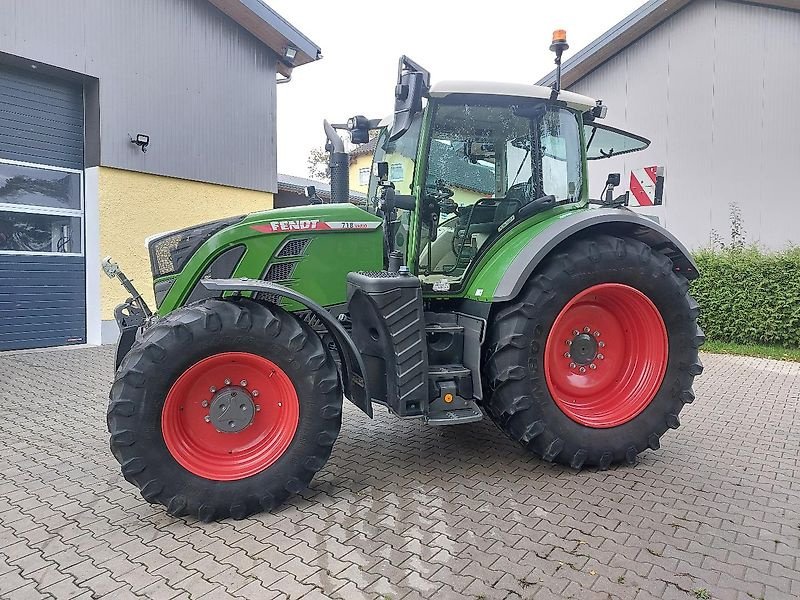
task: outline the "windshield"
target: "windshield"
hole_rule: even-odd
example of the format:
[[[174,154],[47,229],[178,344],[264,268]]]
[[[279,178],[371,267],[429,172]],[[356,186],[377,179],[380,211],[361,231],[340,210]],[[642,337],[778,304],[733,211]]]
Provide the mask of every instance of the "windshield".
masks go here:
[[[453,198],[458,204],[471,204],[481,198],[511,196],[522,205],[546,195],[554,195],[559,202],[578,200],[581,192],[582,174],[580,139],[576,114],[562,108],[548,106],[542,102],[515,103],[508,101],[501,104],[442,103],[436,109],[430,146],[426,188],[435,189],[438,183],[450,187],[454,193]]]
[[[389,133],[387,128],[381,129],[373,158],[373,165],[378,162],[387,162],[389,171],[388,179],[395,187],[396,193],[405,195],[412,194],[412,185],[416,161],[417,146],[420,133],[421,115],[418,114],[407,131],[395,141],[388,141]],[[395,249],[405,253],[407,243],[411,212],[403,209],[396,209],[397,216],[394,222],[395,242]],[[378,207],[378,178],[373,169],[370,178],[368,196],[374,207]]]
[[[581,201],[583,192],[583,175],[580,114],[543,101],[517,98],[480,98],[478,103],[462,98],[448,98],[436,105],[432,125],[427,168],[424,182],[425,206],[444,198],[448,198],[447,211],[443,210],[440,220],[422,215],[419,265],[422,275],[437,275],[429,281],[439,280],[443,274],[449,279],[461,277],[482,247],[496,238],[502,224],[528,204],[534,210],[543,210],[554,205]],[[533,203],[546,196],[554,196],[554,203]]]

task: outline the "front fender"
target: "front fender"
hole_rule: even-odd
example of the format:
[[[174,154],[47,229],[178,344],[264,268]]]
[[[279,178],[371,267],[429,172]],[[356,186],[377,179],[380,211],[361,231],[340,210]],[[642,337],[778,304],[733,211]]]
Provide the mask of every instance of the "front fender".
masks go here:
[[[612,208],[601,208],[575,211],[553,220],[546,227],[527,242],[510,262],[497,283],[492,298],[493,302],[507,301],[516,297],[525,283],[541,262],[556,248],[571,237],[593,233],[604,233],[614,235],[623,235],[637,239],[666,254],[673,262],[676,271],[688,279],[693,279],[699,276],[697,266],[685,246],[671,233],[655,222],[626,209]]]
[[[217,292],[262,292],[287,298],[295,301],[304,306],[314,314],[326,327],[335,340],[342,360],[342,378],[347,398],[371,418],[373,417],[373,412],[365,376],[366,370],[360,353],[352,339],[336,318],[316,302],[292,289],[267,281],[244,278],[237,279],[202,279],[201,283],[209,290]]]

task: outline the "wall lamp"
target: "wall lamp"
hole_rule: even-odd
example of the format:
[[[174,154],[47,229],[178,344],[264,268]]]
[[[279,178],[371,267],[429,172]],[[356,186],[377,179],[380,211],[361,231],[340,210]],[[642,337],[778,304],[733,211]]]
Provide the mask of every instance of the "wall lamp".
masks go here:
[[[150,142],[150,137],[149,135],[138,133],[135,138],[129,135],[130,142],[138,146],[144,154],[146,152]]]

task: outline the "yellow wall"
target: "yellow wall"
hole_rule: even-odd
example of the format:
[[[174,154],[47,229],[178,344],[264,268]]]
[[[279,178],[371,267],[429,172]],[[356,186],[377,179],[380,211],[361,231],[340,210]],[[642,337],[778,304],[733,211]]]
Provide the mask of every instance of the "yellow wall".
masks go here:
[[[372,162],[372,154],[358,156],[351,160],[349,168],[349,175],[350,189],[356,191],[363,193],[368,193],[368,186],[359,185],[359,180],[358,176],[360,168],[371,168]],[[383,159],[389,162],[402,162],[404,169],[404,181],[395,183],[399,193],[406,194],[411,194],[410,184],[415,162],[404,156],[396,155],[392,155]],[[451,188],[454,192],[453,200],[462,205],[470,205],[482,198],[491,197],[491,194],[484,194],[471,190],[455,186]]]
[[[145,238],[156,233],[183,228],[213,220],[273,208],[273,196],[269,193],[109,168],[100,167],[99,175],[100,247],[101,258],[109,255],[118,262],[151,307],[155,308],[149,259],[144,243]],[[113,308],[128,297],[118,282],[103,276],[101,280],[102,320],[113,319]]]
[[[372,162],[372,154],[366,154],[352,158],[349,167],[349,186],[351,190],[366,194],[368,193],[368,185],[359,185],[359,170],[363,168],[371,168]]]

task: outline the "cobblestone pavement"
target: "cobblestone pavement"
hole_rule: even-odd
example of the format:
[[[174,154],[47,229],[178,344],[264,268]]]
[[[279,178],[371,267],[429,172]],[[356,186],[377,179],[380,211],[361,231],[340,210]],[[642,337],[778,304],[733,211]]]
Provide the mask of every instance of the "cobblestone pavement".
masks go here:
[[[532,459],[488,422],[437,429],[379,414],[373,422],[347,403],[343,428],[332,457],[311,488],[275,514],[212,524],[168,517],[160,506],[149,505],[122,478],[106,444],[105,407],[113,356],[108,347],[0,355],[0,597],[5,598],[275,598],[458,598],[487,599],[732,598],[800,598],[800,365],[758,359],[705,355],[706,371],[696,387],[698,400],[683,412],[683,427],[664,436],[661,450],[643,455],[637,466],[577,473]]]

